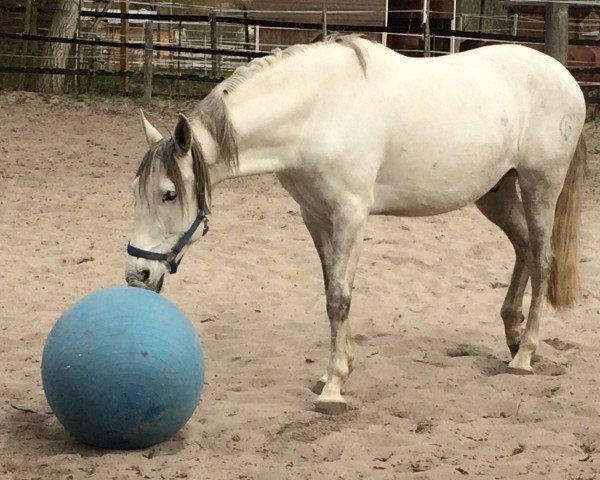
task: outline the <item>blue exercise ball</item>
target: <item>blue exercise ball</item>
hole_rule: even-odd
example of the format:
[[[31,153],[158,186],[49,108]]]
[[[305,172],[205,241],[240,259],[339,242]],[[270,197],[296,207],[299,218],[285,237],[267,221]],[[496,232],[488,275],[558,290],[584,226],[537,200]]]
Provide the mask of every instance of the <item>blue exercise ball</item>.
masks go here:
[[[65,311],[53,327],[45,343],[41,364],[42,383],[47,400],[57,418],[73,436],[84,443],[104,448],[125,449],[143,448],[165,440],[177,432],[192,415],[199,400],[203,382],[203,352],[194,328],[182,312],[166,298],[148,290],[123,286],[117,286],[96,290],[86,295]]]

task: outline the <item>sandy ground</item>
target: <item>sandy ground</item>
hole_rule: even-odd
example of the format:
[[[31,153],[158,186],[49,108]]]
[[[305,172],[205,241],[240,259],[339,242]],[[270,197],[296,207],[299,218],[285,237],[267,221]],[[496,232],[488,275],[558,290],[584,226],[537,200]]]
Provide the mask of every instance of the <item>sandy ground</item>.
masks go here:
[[[325,369],[329,342],[318,260],[294,203],[271,176],[227,182],[215,191],[211,233],[186,256],[179,274],[168,279],[165,294],[190,317],[205,347],[206,381],[200,405],[187,425],[173,439],[141,451],[110,451],[88,447],[75,442],[50,413],[40,383],[40,356],[48,331],[64,309],[90,290],[123,282],[124,252],[132,210],[129,184],[145,147],[134,103],[124,99],[86,100],[7,93],[0,95],[0,408],[0,479],[428,479],[441,480],[458,478],[575,480],[600,478],[600,383],[600,246],[600,124],[587,124],[591,171],[585,203],[581,272],[586,292],[574,309],[544,316],[537,376],[523,377],[504,374],[508,358],[499,311],[513,262],[513,251],[504,236],[472,207],[441,217],[419,219],[371,218],[354,293],[352,319],[357,345],[357,367],[347,386],[348,412],[336,418],[313,412],[314,394],[308,389]],[[149,118],[164,129],[173,128],[176,110],[187,105],[161,105],[150,110]]]

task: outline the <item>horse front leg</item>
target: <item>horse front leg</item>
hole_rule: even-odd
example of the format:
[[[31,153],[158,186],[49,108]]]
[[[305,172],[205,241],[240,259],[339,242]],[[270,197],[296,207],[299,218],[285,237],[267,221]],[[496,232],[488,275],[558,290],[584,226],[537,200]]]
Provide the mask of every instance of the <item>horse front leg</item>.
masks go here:
[[[301,213],[304,223],[310,234],[320,259],[322,270],[325,295],[329,286],[329,279],[332,266],[332,233],[331,224],[321,221],[304,208],[301,208]],[[310,389],[317,395],[321,394],[328,377],[326,371]],[[350,352],[352,347],[348,346]],[[350,371],[352,367],[350,364]]]
[[[334,215],[331,222],[330,237],[331,250],[325,250],[324,269],[326,292],[327,313],[330,322],[331,334],[330,357],[324,384],[315,406],[318,412],[328,414],[339,414],[345,410],[346,403],[342,395],[342,389],[352,369],[353,355],[353,343],[349,323],[349,315],[353,282],[362,244],[363,235],[367,214],[359,209],[352,208]]]

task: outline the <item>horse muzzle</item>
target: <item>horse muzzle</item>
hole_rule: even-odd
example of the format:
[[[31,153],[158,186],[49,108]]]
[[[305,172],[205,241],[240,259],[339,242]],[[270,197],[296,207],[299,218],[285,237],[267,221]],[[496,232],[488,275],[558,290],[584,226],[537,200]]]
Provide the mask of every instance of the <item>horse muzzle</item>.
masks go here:
[[[152,251],[137,247],[128,243],[126,249],[127,253],[130,257],[130,262],[126,271],[126,282],[131,286],[153,290],[157,293],[161,291],[166,273],[175,274],[183,256],[183,250],[188,245],[199,226],[203,223],[202,237],[209,231],[207,214],[211,213],[205,203],[199,210],[196,218],[188,230],[184,232],[171,250],[165,253]]]
[[[130,270],[126,272],[126,281],[129,286],[138,288],[142,288],[160,293],[164,283],[165,273],[152,275],[150,269],[142,268],[138,270]]]

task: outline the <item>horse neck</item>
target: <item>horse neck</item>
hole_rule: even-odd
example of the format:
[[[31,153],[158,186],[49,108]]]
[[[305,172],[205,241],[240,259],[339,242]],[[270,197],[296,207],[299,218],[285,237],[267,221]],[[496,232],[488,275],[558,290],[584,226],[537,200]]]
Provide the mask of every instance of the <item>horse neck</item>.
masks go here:
[[[227,97],[226,101],[238,143],[239,159],[239,170],[237,176],[242,176],[285,171],[295,162],[303,126],[313,110],[318,92],[314,78],[307,82],[306,72],[301,70],[301,66],[291,61],[283,65],[275,65],[247,79],[231,93]]]

